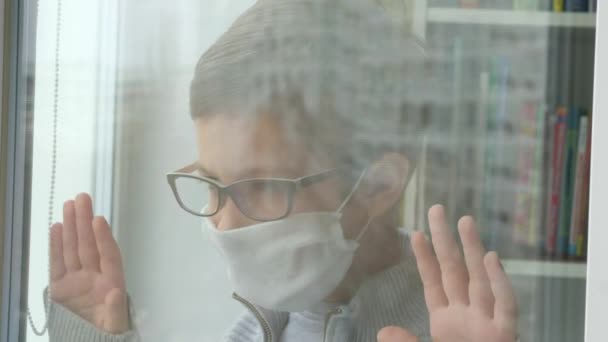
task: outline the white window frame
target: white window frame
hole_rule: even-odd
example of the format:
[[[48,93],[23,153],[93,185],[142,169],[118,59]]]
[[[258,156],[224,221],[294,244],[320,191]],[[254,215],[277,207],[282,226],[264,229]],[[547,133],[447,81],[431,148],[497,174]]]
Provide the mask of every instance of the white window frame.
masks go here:
[[[605,225],[608,220],[604,217],[608,192],[608,155],[604,149],[608,144],[608,137],[605,133],[608,128],[608,95],[608,35],[608,5],[605,1],[599,0],[598,5],[596,33],[595,73],[592,139],[589,222],[587,279],[586,288],[586,311],[585,342],[597,342],[606,341],[608,334],[606,327],[606,308],[608,308],[608,269],[606,265],[608,258],[608,249],[605,245],[608,241],[608,230]]]
[[[2,4],[2,43],[5,48],[2,55],[3,69],[1,89],[2,97],[2,122],[7,125],[2,130],[8,134],[1,137],[5,153],[1,165],[6,168],[3,181],[6,187],[2,200],[3,210],[2,224],[3,234],[1,242],[3,246],[1,259],[2,263],[0,317],[0,342],[21,341],[24,335],[25,323],[20,314],[14,314],[21,312],[21,299],[26,293],[23,286],[26,272],[23,268],[27,256],[22,251],[27,248],[27,232],[23,227],[28,225],[29,212],[28,197],[30,190],[28,166],[31,162],[31,154],[27,149],[31,148],[32,132],[28,128],[29,116],[25,118],[26,106],[27,75],[33,75],[33,68],[35,57],[35,38],[36,20],[34,3],[30,1],[4,0]]]

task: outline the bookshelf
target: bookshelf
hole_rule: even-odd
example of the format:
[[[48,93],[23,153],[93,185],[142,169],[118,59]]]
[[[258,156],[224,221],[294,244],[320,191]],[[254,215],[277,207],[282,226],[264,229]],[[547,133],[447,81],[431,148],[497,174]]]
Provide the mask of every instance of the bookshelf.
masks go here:
[[[594,56],[598,15],[590,12],[571,12],[531,11],[508,9],[509,4],[544,3],[539,1],[429,0],[414,0],[409,29],[431,52],[427,55],[442,68],[431,77],[438,99],[419,98],[421,103],[431,102],[427,113],[449,116],[444,125],[426,136],[425,149],[430,151],[420,166],[433,165],[429,172],[420,172],[433,181],[416,183],[426,199],[421,203],[446,203],[451,219],[456,219],[463,213],[472,213],[488,233],[483,239],[487,248],[505,256],[502,262],[515,290],[520,307],[519,328],[523,341],[582,341],[584,335],[586,286],[592,283],[589,278],[585,252],[572,252],[572,239],[566,241],[563,237],[581,233],[571,229],[586,225],[579,220],[585,195],[580,195],[579,170],[573,167],[586,157],[577,152],[579,146],[590,146],[579,138],[582,111],[591,111],[594,74]],[[477,3],[487,8],[464,8],[466,3]],[[561,106],[566,106],[565,115],[558,116]],[[447,140],[452,145],[443,152]],[[554,158],[559,153],[570,157]],[[574,226],[572,216],[579,215]],[[545,255],[556,255],[552,261]]]
[[[497,10],[479,9],[442,8],[427,8],[427,22],[432,23],[476,24],[493,25],[527,26],[552,27],[594,28],[596,24],[596,13],[561,13],[534,11]]]
[[[586,277],[586,263],[580,262],[554,261],[544,261],[517,259],[507,259],[502,261],[506,271],[509,275],[516,276],[542,277],[555,278],[562,278],[579,279],[584,280]]]
[[[427,25],[432,24],[449,24],[484,25],[522,27],[539,27],[589,28],[593,30],[596,26],[596,13],[572,12],[528,11],[520,10],[498,9],[458,8],[428,7],[428,0],[413,0],[414,2],[412,19],[410,17],[412,31],[421,41],[425,41],[426,37]]]

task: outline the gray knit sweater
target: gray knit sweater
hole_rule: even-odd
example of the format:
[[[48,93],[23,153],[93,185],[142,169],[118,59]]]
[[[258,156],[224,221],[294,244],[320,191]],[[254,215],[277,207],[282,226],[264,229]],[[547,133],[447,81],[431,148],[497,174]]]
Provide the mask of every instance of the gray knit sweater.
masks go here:
[[[413,255],[408,250],[402,262],[374,276],[364,283],[348,305],[340,306],[327,313],[325,327],[322,335],[327,342],[350,341],[376,341],[377,332],[386,325],[395,325],[404,327],[425,341],[429,339],[429,328],[428,313],[424,300],[423,290]],[[136,327],[124,334],[113,335],[102,332],[89,323],[59,304],[51,303],[49,322],[50,342],[140,342]],[[225,342],[279,342],[282,332],[289,320],[289,313],[266,310],[255,306],[237,295],[233,295],[235,299],[243,303],[248,309],[236,322],[225,338]]]

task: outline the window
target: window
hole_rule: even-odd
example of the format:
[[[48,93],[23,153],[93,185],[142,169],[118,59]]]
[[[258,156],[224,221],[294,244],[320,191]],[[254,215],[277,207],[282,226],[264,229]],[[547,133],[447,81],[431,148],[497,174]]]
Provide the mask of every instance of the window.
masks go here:
[[[595,304],[607,302],[596,264],[606,255],[597,246],[604,241],[596,221],[605,187],[593,175],[606,162],[596,149],[605,123],[600,89],[605,82],[601,20],[606,10],[589,1],[302,0],[124,1],[8,1],[4,1],[3,114],[0,124],[3,243],[0,341],[213,341],[255,336],[266,341],[288,341],[301,338],[313,341],[374,340],[381,328],[394,323],[424,340],[438,334],[436,308],[468,316],[449,304],[461,300],[483,312],[503,309],[509,321],[506,341],[518,335],[522,341],[577,341],[598,339]],[[513,289],[513,300],[494,294],[487,279],[503,275],[490,253],[484,263],[469,221],[458,219],[472,214],[482,246],[499,254],[506,275],[502,284]],[[437,271],[442,289],[433,297],[423,285]],[[51,281],[51,306],[42,299]],[[189,183],[171,184],[186,173]],[[49,332],[37,333],[42,327],[49,316]],[[489,313],[484,329],[497,322]],[[519,315],[510,314],[510,304],[519,306]],[[75,212],[72,227],[64,211]],[[487,281],[475,286],[476,273]],[[420,232],[433,244],[424,245]]]

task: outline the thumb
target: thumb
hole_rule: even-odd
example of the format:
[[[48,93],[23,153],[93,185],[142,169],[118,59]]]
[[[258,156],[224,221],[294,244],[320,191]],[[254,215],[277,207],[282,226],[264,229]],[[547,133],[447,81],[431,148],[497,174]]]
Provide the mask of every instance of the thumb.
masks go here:
[[[388,326],[381,329],[378,333],[377,338],[378,342],[418,342],[418,338],[406,330],[402,328],[394,326]]]
[[[128,302],[126,293],[118,288],[114,288],[105,296],[105,303],[106,313],[104,323],[104,330],[112,334],[120,334],[126,332],[129,328],[128,306]]]

